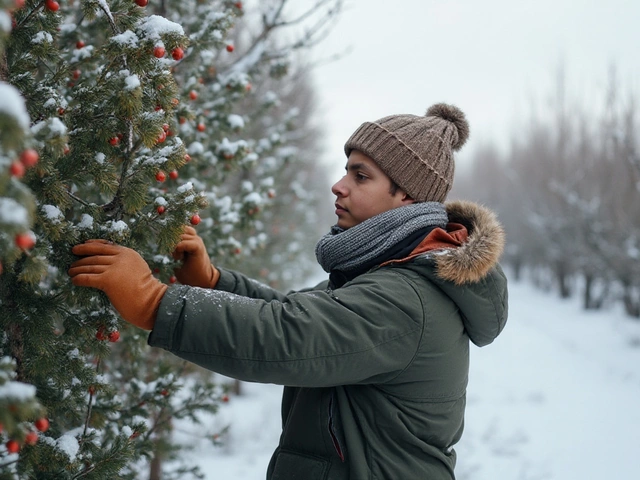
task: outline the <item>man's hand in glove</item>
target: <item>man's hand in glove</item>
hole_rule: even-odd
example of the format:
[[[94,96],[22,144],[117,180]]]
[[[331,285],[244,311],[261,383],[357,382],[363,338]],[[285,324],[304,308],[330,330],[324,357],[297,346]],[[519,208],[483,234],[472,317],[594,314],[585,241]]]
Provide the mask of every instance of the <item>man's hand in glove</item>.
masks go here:
[[[73,253],[84,258],[73,263],[68,271],[74,285],[79,286],[96,288],[105,292],[114,307],[127,322],[147,330],[153,330],[159,305],[167,287],[154,277],[149,267],[145,261],[138,253],[131,249],[111,243],[105,240],[89,240],[85,243],[77,245],[72,248]]]
[[[216,286],[221,273],[212,265],[204,244],[194,228],[186,225],[180,240],[173,253],[174,260],[182,260],[182,266],[174,270],[176,277],[181,284],[212,289]]]

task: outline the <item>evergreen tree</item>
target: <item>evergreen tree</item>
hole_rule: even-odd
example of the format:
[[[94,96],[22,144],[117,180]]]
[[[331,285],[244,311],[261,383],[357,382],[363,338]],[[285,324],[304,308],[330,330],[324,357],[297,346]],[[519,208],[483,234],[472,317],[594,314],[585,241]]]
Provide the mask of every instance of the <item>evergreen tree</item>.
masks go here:
[[[102,293],[72,287],[66,272],[73,259],[70,246],[91,238],[103,238],[137,249],[162,281],[174,282],[172,251],[185,224],[205,224],[205,240],[213,255],[246,258],[269,243],[266,227],[256,220],[276,196],[277,179],[293,158],[288,134],[300,127],[291,115],[271,115],[279,100],[275,94],[255,95],[261,83],[285,74],[292,51],[312,44],[319,25],[327,25],[338,10],[318,10],[330,1],[317,1],[301,19],[316,17],[316,26],[290,45],[279,45],[270,38],[280,27],[300,23],[284,21],[283,0],[261,12],[261,25],[243,50],[228,35],[245,10],[241,2],[220,1],[168,0],[154,7],[145,0],[89,0],[59,3],[54,0],[4,1],[0,26],[8,45],[0,63],[0,88],[20,106],[0,111],[0,235],[2,270],[0,274],[0,359],[0,406],[13,405],[11,414],[2,413],[3,441],[16,440],[20,452],[0,451],[1,478],[138,478],[150,469],[150,478],[183,478],[200,475],[196,467],[162,462],[178,458],[179,446],[171,442],[172,419],[188,417],[197,422],[197,411],[215,411],[228,398],[223,388],[193,367],[146,347],[146,334],[122,323]]]
[[[4,266],[16,260],[33,242],[33,234],[30,230],[35,203],[32,194],[18,179],[39,159],[35,150],[26,147],[29,139],[28,130],[30,119],[22,98],[17,90],[12,86],[0,80],[0,275],[3,275]],[[19,367],[10,352],[1,351],[0,356],[0,438],[1,442],[0,451],[6,462],[14,461],[22,445],[37,442],[38,429],[46,429],[46,419],[42,418],[43,410],[36,398],[36,391],[33,386],[18,380]],[[10,10],[20,5],[10,0],[1,0],[0,5],[0,58],[4,53],[4,46],[11,28]],[[0,308],[4,308],[3,297],[0,295]],[[36,420],[38,427],[30,422]]]

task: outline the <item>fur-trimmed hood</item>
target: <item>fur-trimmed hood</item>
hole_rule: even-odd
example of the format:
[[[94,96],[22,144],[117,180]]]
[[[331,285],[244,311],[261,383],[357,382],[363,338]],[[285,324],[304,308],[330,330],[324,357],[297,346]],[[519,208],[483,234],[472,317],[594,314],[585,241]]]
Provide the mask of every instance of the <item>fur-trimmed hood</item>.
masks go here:
[[[487,208],[469,201],[453,201],[446,204],[450,222],[446,231],[439,229],[433,230],[412,253],[409,257],[402,260],[388,263],[400,263],[426,277],[455,302],[462,314],[465,328],[471,340],[480,347],[492,342],[502,330],[506,322],[508,312],[506,278],[498,262],[504,248],[505,238],[504,231],[495,214]]]
[[[438,275],[441,279],[452,282],[457,285],[462,285],[479,281],[496,265],[504,249],[505,238],[504,231],[495,214],[485,207],[469,201],[453,201],[447,203],[446,207],[449,220],[446,231],[442,229],[434,229],[406,258],[388,261],[382,264],[405,263],[429,252],[429,257],[433,258],[437,266]]]
[[[463,201],[453,201],[446,204],[449,222],[463,225],[466,229],[468,234],[467,239],[459,247],[447,250],[446,254],[435,257],[439,276],[458,285],[479,281],[496,265],[504,249],[505,239],[504,231],[495,214],[490,210],[473,202]]]

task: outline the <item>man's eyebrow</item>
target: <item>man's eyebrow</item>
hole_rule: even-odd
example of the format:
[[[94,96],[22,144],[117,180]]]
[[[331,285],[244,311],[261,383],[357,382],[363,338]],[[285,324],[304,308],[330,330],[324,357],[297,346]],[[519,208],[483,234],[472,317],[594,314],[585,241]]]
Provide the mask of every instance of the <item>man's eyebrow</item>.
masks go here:
[[[370,171],[370,168],[364,163],[353,163],[345,166],[345,170],[349,171],[360,170]]]

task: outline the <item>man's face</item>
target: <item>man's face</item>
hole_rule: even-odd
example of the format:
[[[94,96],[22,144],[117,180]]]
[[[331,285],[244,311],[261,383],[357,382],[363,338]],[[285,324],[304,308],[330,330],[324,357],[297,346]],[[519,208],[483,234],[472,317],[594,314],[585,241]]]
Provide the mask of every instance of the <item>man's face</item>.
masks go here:
[[[337,226],[347,229],[358,224],[371,217],[384,212],[414,202],[403,190],[399,189],[393,195],[391,191],[392,181],[376,164],[371,158],[361,152],[354,150],[349,156],[346,167],[346,174],[332,188],[332,193],[337,197],[335,205],[338,218]]]

